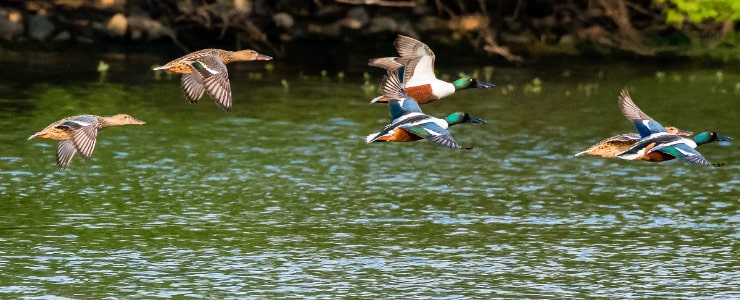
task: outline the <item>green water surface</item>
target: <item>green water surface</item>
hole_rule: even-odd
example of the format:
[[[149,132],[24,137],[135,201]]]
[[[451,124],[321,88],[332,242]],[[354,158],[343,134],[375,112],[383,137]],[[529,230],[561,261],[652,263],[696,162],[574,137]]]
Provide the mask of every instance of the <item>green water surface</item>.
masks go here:
[[[24,71],[18,76],[3,75],[0,88],[0,240],[0,298],[112,299],[203,298],[217,299],[312,298],[414,299],[577,298],[627,299],[632,298],[717,299],[740,298],[740,209],[740,155],[736,141],[708,144],[698,148],[711,162],[728,164],[721,168],[697,166],[681,161],[654,163],[572,156],[602,138],[635,130],[616,107],[620,88],[628,88],[637,104],[660,123],[696,132],[711,130],[740,139],[740,72],[709,67],[675,66],[668,68],[632,63],[590,63],[494,69],[489,80],[498,85],[492,90],[468,90],[422,107],[426,113],[440,117],[462,110],[489,121],[486,125],[464,124],[450,129],[458,142],[472,151],[447,149],[426,142],[365,144],[364,136],[381,129],[390,121],[387,106],[367,103],[376,94],[382,70],[367,68],[338,77],[276,63],[274,72],[267,72],[261,63],[244,63],[229,67],[234,99],[233,112],[220,111],[207,97],[192,106],[183,97],[177,77],[155,78],[148,65],[163,61],[114,61],[103,83],[94,69],[57,63],[57,73]],[[66,172],[55,168],[55,141],[25,139],[57,119],[82,113],[105,115],[128,113],[148,123],[102,129],[92,160],[74,159]],[[463,71],[485,77],[483,66],[440,70],[449,77]],[[20,66],[5,60],[6,70]]]

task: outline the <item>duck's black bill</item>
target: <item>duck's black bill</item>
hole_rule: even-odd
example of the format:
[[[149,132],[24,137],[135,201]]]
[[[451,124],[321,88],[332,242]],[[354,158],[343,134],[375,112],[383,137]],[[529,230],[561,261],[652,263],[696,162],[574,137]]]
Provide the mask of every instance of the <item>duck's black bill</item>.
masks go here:
[[[473,87],[478,88],[491,88],[495,87],[495,84],[485,82],[478,80],[474,80],[473,85]]]
[[[480,118],[472,116],[469,116],[469,121],[470,123],[483,124],[487,124],[487,121],[484,120]]]
[[[717,141],[729,141],[733,140],[733,138],[726,136],[718,134],[717,135]]]

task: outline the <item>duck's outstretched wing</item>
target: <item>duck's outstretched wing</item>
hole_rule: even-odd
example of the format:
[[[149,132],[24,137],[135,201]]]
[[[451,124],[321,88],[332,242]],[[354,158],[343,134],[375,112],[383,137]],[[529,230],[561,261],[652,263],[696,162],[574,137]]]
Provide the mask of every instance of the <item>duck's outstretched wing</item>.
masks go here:
[[[368,61],[368,65],[371,66],[381,68],[387,70],[394,70],[404,66],[403,65],[400,61],[398,57],[382,57],[380,58],[375,58],[371,59]]]
[[[417,40],[407,36],[398,35],[394,44],[400,56],[399,62],[405,67],[403,74],[403,83],[407,86],[416,86],[431,82],[437,79],[434,72],[435,54],[427,45]]]
[[[422,111],[417,102],[412,98],[407,93],[402,87],[397,75],[397,71],[392,70],[388,70],[386,75],[384,75],[382,85],[383,97],[388,98],[388,102],[391,118],[394,122],[406,114],[413,112],[422,113]]]
[[[219,107],[227,111],[231,109],[232,105],[232,95],[226,66],[219,57],[214,55],[215,56],[206,56],[196,61],[191,64],[192,68],[202,77],[202,82],[205,90]]]
[[[634,124],[640,134],[641,137],[644,138],[658,132],[666,132],[665,128],[659,123],[646,114],[637,107],[626,90],[622,90],[619,96],[618,101],[619,106],[624,116]]]
[[[57,154],[56,158],[58,169],[62,170],[66,169],[75,154],[77,150],[71,140],[66,140],[64,141],[59,141],[57,149]]]
[[[427,45],[422,42],[410,37],[402,35],[398,35],[395,41],[394,40],[394,45],[399,54],[400,57],[427,56],[434,60],[435,55],[431,49]]]
[[[718,166],[722,164],[713,164],[709,162],[706,158],[692,147],[685,143],[677,142],[656,146],[647,153],[658,151],[683,159],[691,163],[702,165],[713,165]]]
[[[399,79],[398,73],[398,69],[387,69],[387,73],[383,76],[381,85],[382,95],[390,99],[398,99],[410,97],[403,87]]]
[[[83,158],[88,159],[92,156],[96,143],[96,138],[98,130],[97,127],[85,127],[81,129],[73,131],[71,134],[72,139],[71,140],[77,150]]]
[[[203,82],[203,77],[197,72],[190,73],[184,74],[181,77],[181,86],[187,99],[188,99],[190,103],[195,103],[201,98],[205,91],[205,88]]]
[[[98,121],[97,117],[89,115],[81,115],[65,121],[56,126],[70,131],[71,142],[83,158],[90,158],[94,150],[98,131]]]
[[[457,149],[463,148],[457,143],[449,132],[444,128],[433,122],[425,122],[427,123],[418,124],[410,126],[400,126],[409,132],[413,134],[428,140],[429,141],[441,146]]]
[[[406,80],[405,76],[410,76],[412,75],[406,72],[406,67],[403,62],[405,61],[400,57],[384,57],[382,58],[375,58],[369,60],[368,65],[371,66],[382,68],[389,71],[396,71],[395,76],[397,76],[402,86],[405,87]],[[388,102],[376,99],[370,103],[381,102]],[[383,98],[382,96],[379,98]],[[382,100],[388,100],[387,99]]]

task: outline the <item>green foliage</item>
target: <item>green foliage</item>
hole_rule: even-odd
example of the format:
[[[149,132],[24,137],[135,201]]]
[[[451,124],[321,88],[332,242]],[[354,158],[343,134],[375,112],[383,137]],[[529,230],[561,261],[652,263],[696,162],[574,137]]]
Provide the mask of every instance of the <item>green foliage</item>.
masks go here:
[[[697,23],[707,20],[721,22],[729,20],[734,21],[740,20],[740,1],[736,0],[656,0],[657,3],[667,4],[664,8],[667,22],[673,24],[680,24],[686,21]]]

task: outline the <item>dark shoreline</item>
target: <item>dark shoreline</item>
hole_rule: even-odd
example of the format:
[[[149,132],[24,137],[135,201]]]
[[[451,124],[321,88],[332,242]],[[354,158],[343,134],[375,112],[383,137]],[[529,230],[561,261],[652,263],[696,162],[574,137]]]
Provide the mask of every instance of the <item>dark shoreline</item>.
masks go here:
[[[13,1],[0,5],[0,51],[30,51],[40,50],[54,52],[83,51],[104,52],[160,52],[173,56],[204,48],[241,49],[250,48],[286,61],[339,70],[348,67],[345,57],[353,59],[393,55],[392,42],[396,34],[406,34],[420,39],[434,49],[437,54],[465,64],[484,59],[498,65],[539,64],[554,59],[608,58],[629,59],[634,57],[670,61],[694,60],[711,63],[730,63],[740,61],[740,53],[735,36],[740,36],[740,22],[704,26],[711,29],[667,26],[660,10],[649,2],[627,6],[628,26],[616,24],[618,16],[610,16],[610,5],[577,3],[566,5],[544,2],[537,6],[512,3],[497,3],[481,8],[478,1],[463,1],[465,9],[440,3],[421,4],[411,1],[397,1],[392,3],[414,3],[415,7],[392,7],[303,0],[285,1],[236,0],[229,4],[222,2],[191,5],[135,0],[114,0],[91,3],[69,0],[32,1]],[[624,1],[616,0],[608,3],[619,6]],[[724,37],[710,30],[722,30]]]

